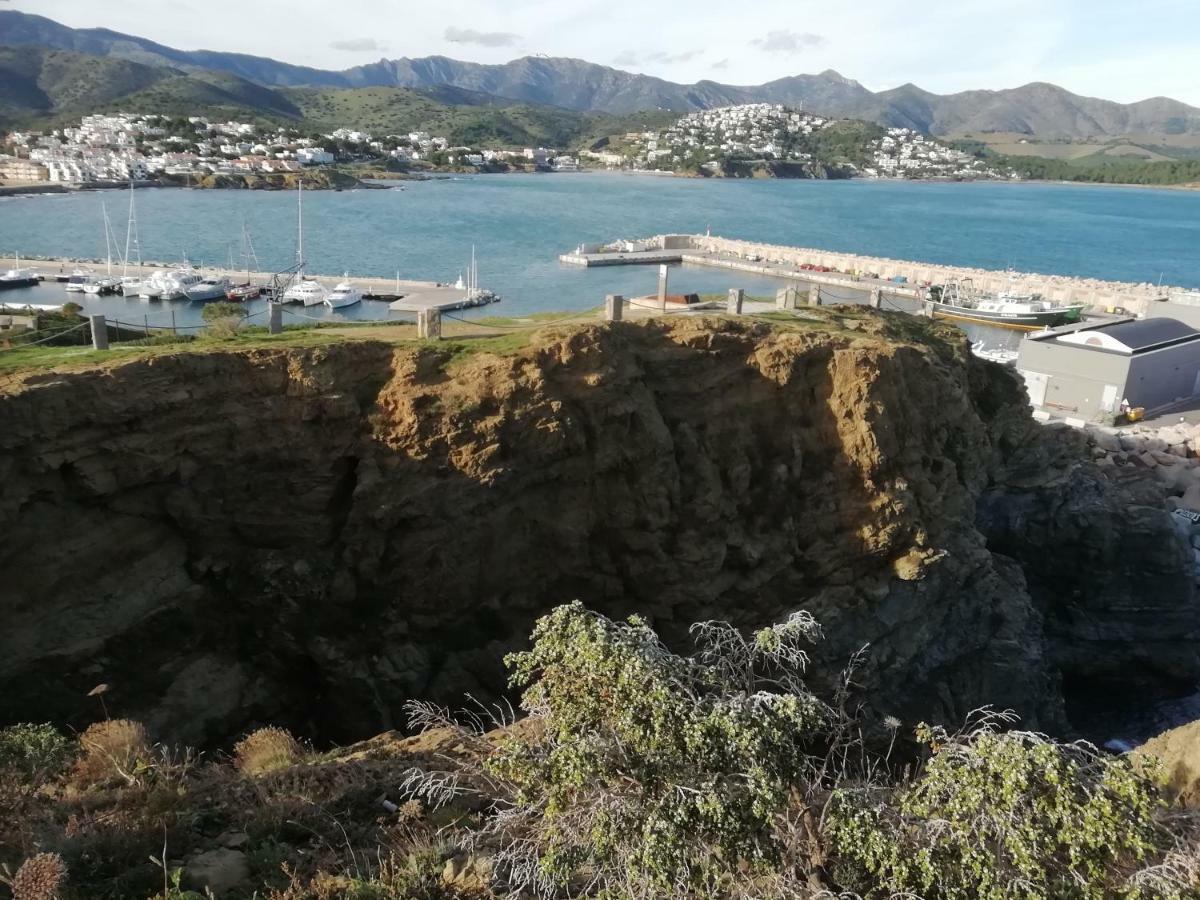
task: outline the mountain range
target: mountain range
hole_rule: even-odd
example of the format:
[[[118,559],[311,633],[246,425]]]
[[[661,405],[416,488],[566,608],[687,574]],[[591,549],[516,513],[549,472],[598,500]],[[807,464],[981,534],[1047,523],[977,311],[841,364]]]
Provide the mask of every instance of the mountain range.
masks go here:
[[[1053,84],[1033,83],[1007,90],[975,90],[940,96],[910,84],[876,93],[832,70],[813,75],[797,75],[754,86],[725,85],[711,80],[685,85],[575,59],[527,57],[500,65],[470,63],[439,56],[381,61],[340,71],[303,67],[263,57],[211,51],[185,51],[105,29],[73,29],[41,16],[0,10],[0,44],[67,50],[195,76],[212,85],[215,73],[236,79],[237,94],[246,92],[245,84],[274,88],[405,88],[437,91],[440,101],[454,104],[457,95],[473,106],[487,105],[479,97],[494,98],[495,105],[533,104],[586,113],[626,114],[660,110],[683,112],[741,103],[774,102],[832,116],[863,119],[883,125],[909,127],[931,135],[1010,132],[1046,139],[1082,139],[1133,134],[1162,135],[1200,134],[1200,108],[1162,97],[1126,104],[1079,96]],[[0,103],[14,90],[0,85]],[[215,89],[226,90],[231,84],[218,82]]]

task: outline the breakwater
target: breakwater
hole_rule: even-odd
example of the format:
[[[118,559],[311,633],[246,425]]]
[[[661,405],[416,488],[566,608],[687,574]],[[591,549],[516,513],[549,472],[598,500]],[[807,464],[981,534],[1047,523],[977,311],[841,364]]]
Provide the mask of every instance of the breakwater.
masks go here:
[[[847,281],[887,284],[890,290],[902,295],[912,293],[917,286],[969,279],[977,289],[990,292],[1009,291],[1038,294],[1060,304],[1083,304],[1097,311],[1121,308],[1142,316],[1151,302],[1165,297],[1168,289],[1148,283],[1127,283],[1088,278],[943,265],[733,239],[709,235],[666,234],[643,240],[622,243],[636,250],[622,253],[620,245],[588,248],[560,257],[564,263],[591,266],[638,262],[637,256],[646,254],[645,262],[677,261],[690,264],[723,267],[779,277],[792,277],[814,283],[843,283]]]

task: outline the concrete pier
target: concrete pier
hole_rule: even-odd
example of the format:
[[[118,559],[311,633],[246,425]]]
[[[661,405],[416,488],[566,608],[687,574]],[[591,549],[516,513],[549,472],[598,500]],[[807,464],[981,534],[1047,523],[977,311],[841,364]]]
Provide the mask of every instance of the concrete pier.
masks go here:
[[[1146,283],[1138,284],[1077,277],[1027,273],[1015,273],[866,256],[729,239],[707,235],[663,235],[636,243],[658,249],[629,252],[570,253],[560,257],[561,263],[585,267],[640,264],[688,264],[730,269],[760,275],[791,279],[834,288],[879,289],[883,294],[921,300],[922,286],[970,279],[977,290],[988,292],[1014,290],[1023,293],[1035,293],[1060,304],[1084,304],[1097,313],[1119,308],[1143,316],[1153,302],[1167,295],[1169,288]]]

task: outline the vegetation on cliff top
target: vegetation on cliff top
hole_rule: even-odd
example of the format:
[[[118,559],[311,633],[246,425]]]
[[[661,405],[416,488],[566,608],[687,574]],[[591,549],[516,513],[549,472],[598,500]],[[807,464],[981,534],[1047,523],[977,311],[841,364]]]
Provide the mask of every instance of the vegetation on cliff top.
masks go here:
[[[481,708],[461,719],[427,703],[410,705],[419,738],[388,737],[318,755],[279,729],[259,729],[238,744],[231,762],[150,743],[139,723],[105,719],[70,742],[48,725],[0,729],[0,795],[9,814],[0,824],[0,862],[15,900],[42,898],[192,898],[208,887],[224,896],[303,900],[525,896],[799,898],[830,892],[842,897],[1009,898],[1180,898],[1200,896],[1200,832],[1196,816],[1170,806],[1152,766],[1013,730],[1012,716],[978,713],[963,731],[860,721],[853,701],[855,658],[840,681],[821,696],[805,683],[806,648],[821,637],[819,626],[805,613],[747,635],[720,621],[694,625],[695,653],[673,654],[641,618],[618,623],[572,603],[538,621],[529,650],[509,656],[512,687],[522,689],[523,719]]]

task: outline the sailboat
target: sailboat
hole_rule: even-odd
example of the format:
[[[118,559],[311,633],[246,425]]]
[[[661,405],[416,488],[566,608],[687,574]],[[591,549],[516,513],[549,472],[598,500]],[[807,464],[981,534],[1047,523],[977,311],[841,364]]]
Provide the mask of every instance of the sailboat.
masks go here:
[[[250,259],[254,260],[256,271],[260,268],[245,221],[243,221],[242,238],[242,251],[243,259],[246,269],[245,283],[232,285],[227,292],[227,299],[234,301],[245,301],[259,297],[262,292],[262,287],[251,283],[251,276]]]
[[[144,279],[142,273],[143,263],[137,224],[135,207],[134,184],[130,181],[130,198],[127,228],[127,235],[120,286],[121,293],[126,296],[135,296],[140,294]],[[129,265],[132,253],[136,253],[137,275],[129,275]]]
[[[21,267],[19,253],[15,257],[15,267],[0,275],[0,290],[34,286],[40,283],[40,278],[37,272],[32,269]]]
[[[93,277],[83,284],[82,288],[85,293],[92,295],[101,295],[115,292],[120,284],[120,280],[113,276],[112,265],[112,246],[113,242],[109,218],[107,214],[106,204],[102,204],[102,209],[106,246],[106,256],[107,262],[106,275]]]
[[[465,299],[471,306],[480,306],[499,301],[499,296],[492,291],[480,288],[475,248],[473,244],[470,263],[465,282],[461,272],[455,285],[456,289],[465,291]]]
[[[281,303],[301,303],[306,307],[322,305],[328,297],[328,290],[318,282],[305,276],[305,262],[303,252],[303,219],[302,196],[302,180],[298,180],[298,224],[297,261],[296,265],[298,281],[284,293],[281,299]]]

